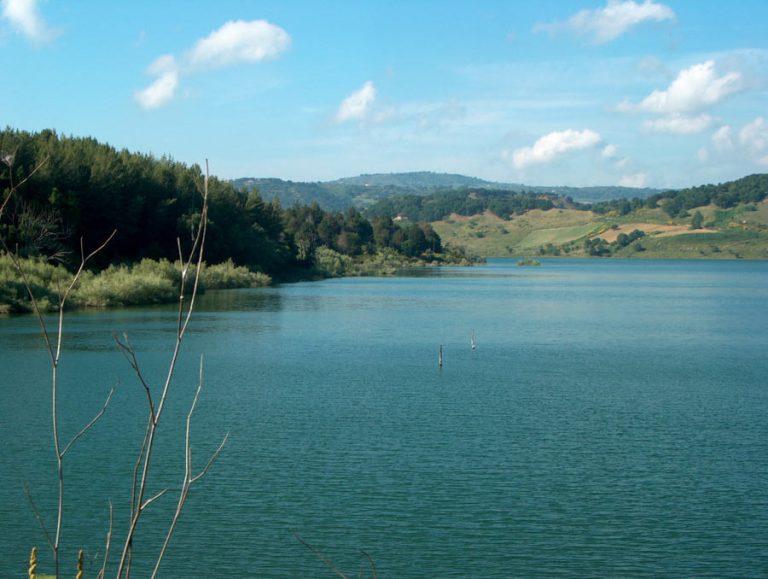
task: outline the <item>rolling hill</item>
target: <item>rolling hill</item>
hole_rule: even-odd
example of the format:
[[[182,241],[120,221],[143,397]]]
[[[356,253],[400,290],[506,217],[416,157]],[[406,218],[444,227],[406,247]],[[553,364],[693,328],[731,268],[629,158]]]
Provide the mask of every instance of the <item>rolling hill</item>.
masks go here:
[[[400,195],[427,195],[435,192],[469,188],[515,192],[531,192],[569,197],[578,202],[590,203],[623,198],[644,198],[660,193],[660,189],[640,189],[612,186],[578,187],[557,186],[553,187],[529,186],[521,184],[492,182],[457,174],[425,172],[407,172],[409,173],[368,174],[321,182],[297,182],[271,178],[241,178],[231,181],[237,189],[257,189],[265,200],[279,199],[283,206],[290,206],[296,203],[306,205],[316,202],[322,209],[337,211],[353,206],[359,209],[366,209],[382,199]]]

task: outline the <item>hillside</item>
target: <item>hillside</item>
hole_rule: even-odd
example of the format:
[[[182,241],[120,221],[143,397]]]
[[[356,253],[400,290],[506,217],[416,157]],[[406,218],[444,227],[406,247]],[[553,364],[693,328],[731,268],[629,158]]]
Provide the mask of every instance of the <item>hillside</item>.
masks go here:
[[[645,198],[662,192],[655,189],[638,189],[612,186],[580,187],[558,186],[554,187],[528,186],[522,184],[493,182],[457,174],[426,172],[407,172],[409,173],[367,174],[322,182],[297,182],[271,178],[240,178],[232,181],[234,188],[244,190],[257,189],[262,198],[269,200],[277,198],[284,207],[297,203],[307,205],[315,202],[324,209],[337,211],[352,207],[366,209],[381,200],[400,195],[429,195],[435,192],[469,188],[510,192],[530,192],[567,197],[579,202],[590,203],[626,198]]]
[[[447,246],[460,246],[479,256],[524,256],[528,255],[666,258],[728,258],[768,259],[768,175],[752,175],[736,181],[662,193],[641,201],[621,200],[592,206],[568,205],[554,197],[552,207],[499,214],[489,208],[470,214],[451,213],[435,220],[432,225]]]

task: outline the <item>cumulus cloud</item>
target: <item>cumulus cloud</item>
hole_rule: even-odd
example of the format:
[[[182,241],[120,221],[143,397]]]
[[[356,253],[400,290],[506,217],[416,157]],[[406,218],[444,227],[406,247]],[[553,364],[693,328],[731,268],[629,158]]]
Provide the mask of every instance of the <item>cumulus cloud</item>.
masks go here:
[[[534,164],[545,163],[573,152],[589,149],[601,143],[601,136],[597,133],[588,129],[580,131],[569,129],[564,131],[551,132],[538,139],[532,146],[517,149],[511,154],[513,164],[518,170]]]
[[[536,31],[558,32],[562,30],[568,30],[580,35],[590,35],[594,44],[604,44],[617,38],[632,28],[645,22],[654,21],[675,20],[675,13],[667,6],[650,0],[646,0],[641,4],[631,0],[609,0],[605,7],[593,10],[582,10],[566,21],[547,24],[540,24],[535,27]]]
[[[601,152],[601,156],[606,159],[612,159],[616,157],[618,150],[616,146],[612,144],[608,144],[603,148]]]
[[[2,10],[1,15],[2,19],[7,21],[20,33],[33,42],[38,43],[46,42],[51,40],[56,36],[56,32],[48,27],[38,11],[37,0],[2,0]]]
[[[135,93],[136,100],[144,108],[150,109],[165,105],[175,96],[182,77],[188,75],[198,73],[202,70],[243,63],[250,63],[275,58],[290,47],[291,39],[287,32],[281,28],[263,20],[248,21],[238,20],[228,22],[199,41],[179,60],[172,55],[164,55],[155,60],[147,69],[147,73],[158,78],[148,86]]]
[[[711,149],[704,148],[699,151],[699,160],[704,162],[714,157],[721,161],[726,160],[753,163],[760,165],[768,165],[768,121],[763,117],[757,117],[746,124],[736,133],[730,125],[723,125],[714,132],[711,137]]]
[[[337,122],[341,123],[354,120],[362,120],[369,114],[376,97],[376,90],[374,85],[371,81],[367,81],[360,89],[354,92],[343,100],[337,111],[335,118]]]
[[[754,154],[760,155],[768,151],[768,124],[764,117],[758,117],[743,127],[739,133],[739,142]]]
[[[674,114],[669,116],[653,120],[649,120],[644,123],[645,128],[654,132],[678,134],[694,134],[702,132],[712,125],[715,119],[709,115],[703,114],[696,116],[690,116],[678,114]]]
[[[712,136],[711,139],[715,147],[720,151],[726,151],[734,149],[733,132],[730,126],[724,125],[717,130]]]
[[[197,42],[188,54],[189,63],[194,66],[217,67],[243,62],[257,62],[262,60],[274,58],[289,48],[292,39],[285,30],[264,20],[246,21],[238,20],[227,22],[221,27]]]
[[[154,61],[147,69],[147,74],[158,77],[155,81],[144,89],[136,92],[136,98],[142,107],[148,109],[156,108],[165,104],[173,98],[179,83],[179,73],[177,64],[175,58],[171,55],[163,55]]]
[[[642,188],[646,186],[648,181],[646,173],[636,173],[629,175],[624,175],[620,180],[619,185],[625,187]]]
[[[690,113],[715,104],[732,94],[741,91],[744,87],[741,74],[737,72],[729,72],[719,76],[715,69],[715,63],[712,59],[682,70],[666,90],[655,90],[638,104],[633,104],[625,101],[618,106],[619,110],[625,112],[647,112],[661,114]]]

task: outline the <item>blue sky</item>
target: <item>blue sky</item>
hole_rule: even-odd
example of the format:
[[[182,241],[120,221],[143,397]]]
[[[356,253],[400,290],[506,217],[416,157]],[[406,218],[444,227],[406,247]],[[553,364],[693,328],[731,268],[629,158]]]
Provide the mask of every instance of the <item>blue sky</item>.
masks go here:
[[[90,136],[115,147],[200,164],[208,157],[212,172],[221,177],[276,177],[299,181],[327,180],[364,173],[416,171],[454,172],[497,181],[542,185],[613,185],[677,187],[725,181],[768,169],[768,3],[763,0],[570,0],[538,2],[509,0],[275,1],[239,0],[134,0],[128,1],[1,0],[0,43],[4,81],[0,96],[0,124],[33,132],[49,127],[64,135]]]

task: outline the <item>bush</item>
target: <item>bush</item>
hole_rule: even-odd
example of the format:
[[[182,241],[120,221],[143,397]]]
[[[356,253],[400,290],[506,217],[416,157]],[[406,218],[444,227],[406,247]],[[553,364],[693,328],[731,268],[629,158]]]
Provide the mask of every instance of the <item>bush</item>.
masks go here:
[[[28,282],[41,310],[50,310],[58,303],[58,295],[65,290],[71,279],[70,275],[63,266],[52,264],[38,257],[20,259],[21,265]],[[19,274],[10,256],[4,253],[0,253],[0,311],[9,312],[30,312],[31,308],[27,291]]]
[[[134,267],[123,265],[109,267],[98,274],[88,272],[81,277],[80,287],[76,289],[73,297],[78,304],[84,307],[103,307],[169,303],[178,299],[180,273],[166,259],[156,263],[150,260],[143,260]]]
[[[321,275],[329,277],[340,277],[350,272],[353,265],[353,260],[348,256],[342,254],[326,246],[321,246],[316,249],[315,254],[315,267]]]
[[[263,287],[271,284],[271,278],[266,274],[259,272],[253,272],[246,267],[240,266],[236,266],[232,260],[230,259],[222,263],[210,266],[204,264],[201,274],[201,283],[205,289],[223,289],[246,288]]]

